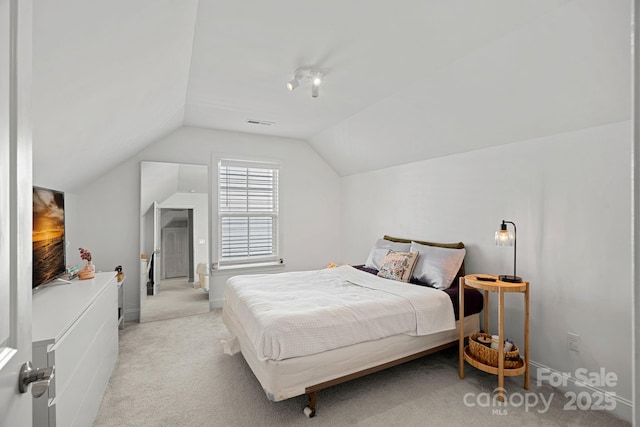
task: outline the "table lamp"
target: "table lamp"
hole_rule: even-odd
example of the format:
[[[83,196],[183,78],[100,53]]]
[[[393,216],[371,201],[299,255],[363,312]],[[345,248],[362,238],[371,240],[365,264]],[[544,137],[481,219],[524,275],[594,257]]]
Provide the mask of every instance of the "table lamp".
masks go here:
[[[513,275],[500,275],[498,280],[513,283],[521,283],[523,278],[516,276],[516,258],[517,248],[516,250],[517,237],[516,226],[514,222],[503,220],[499,230],[495,232],[495,240],[496,246],[514,246],[514,271]],[[507,224],[513,224],[513,231],[508,230]]]

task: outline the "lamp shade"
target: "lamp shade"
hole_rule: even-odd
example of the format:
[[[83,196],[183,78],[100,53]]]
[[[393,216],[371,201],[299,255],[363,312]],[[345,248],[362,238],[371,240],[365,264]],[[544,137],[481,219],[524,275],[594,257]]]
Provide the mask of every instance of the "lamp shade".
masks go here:
[[[495,232],[495,240],[496,246],[506,247],[507,246],[511,247],[514,243],[515,237],[513,231],[504,229],[502,229]],[[507,226],[504,223],[503,226]]]

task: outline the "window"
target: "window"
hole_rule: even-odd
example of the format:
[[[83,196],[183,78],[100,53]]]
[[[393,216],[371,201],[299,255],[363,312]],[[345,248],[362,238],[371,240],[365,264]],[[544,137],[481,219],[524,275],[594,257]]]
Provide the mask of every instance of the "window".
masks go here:
[[[222,159],[218,163],[218,217],[219,225],[218,261],[220,266],[255,263],[275,262],[279,261],[278,248],[278,194],[279,168],[277,164]]]

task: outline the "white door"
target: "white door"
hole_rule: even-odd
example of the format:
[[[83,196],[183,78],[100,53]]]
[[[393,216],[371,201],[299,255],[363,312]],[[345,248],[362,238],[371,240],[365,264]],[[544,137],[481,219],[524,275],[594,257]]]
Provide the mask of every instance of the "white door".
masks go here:
[[[30,426],[32,422],[32,393],[20,393],[18,385],[19,373],[23,364],[31,359],[31,273],[32,173],[31,137],[28,102],[30,98],[31,68],[32,3],[28,0],[0,0],[0,426]],[[17,73],[9,72],[13,68]]]
[[[165,227],[162,231],[162,242],[163,254],[162,258],[164,277],[167,278],[186,277],[188,274],[188,265],[189,261],[188,252],[188,229],[184,227]]]

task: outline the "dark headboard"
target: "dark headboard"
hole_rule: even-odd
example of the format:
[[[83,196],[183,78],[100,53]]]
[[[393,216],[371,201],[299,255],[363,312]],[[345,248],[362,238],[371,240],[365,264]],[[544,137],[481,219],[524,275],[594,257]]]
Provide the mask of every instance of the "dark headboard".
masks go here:
[[[461,249],[465,248],[464,244],[463,242],[451,243],[439,243],[424,241],[400,238],[399,238],[386,235],[382,238],[385,240],[402,243],[410,243],[413,241],[420,244],[425,245],[453,249]],[[454,281],[453,285],[457,285],[459,278],[465,276],[464,263],[464,259]]]

